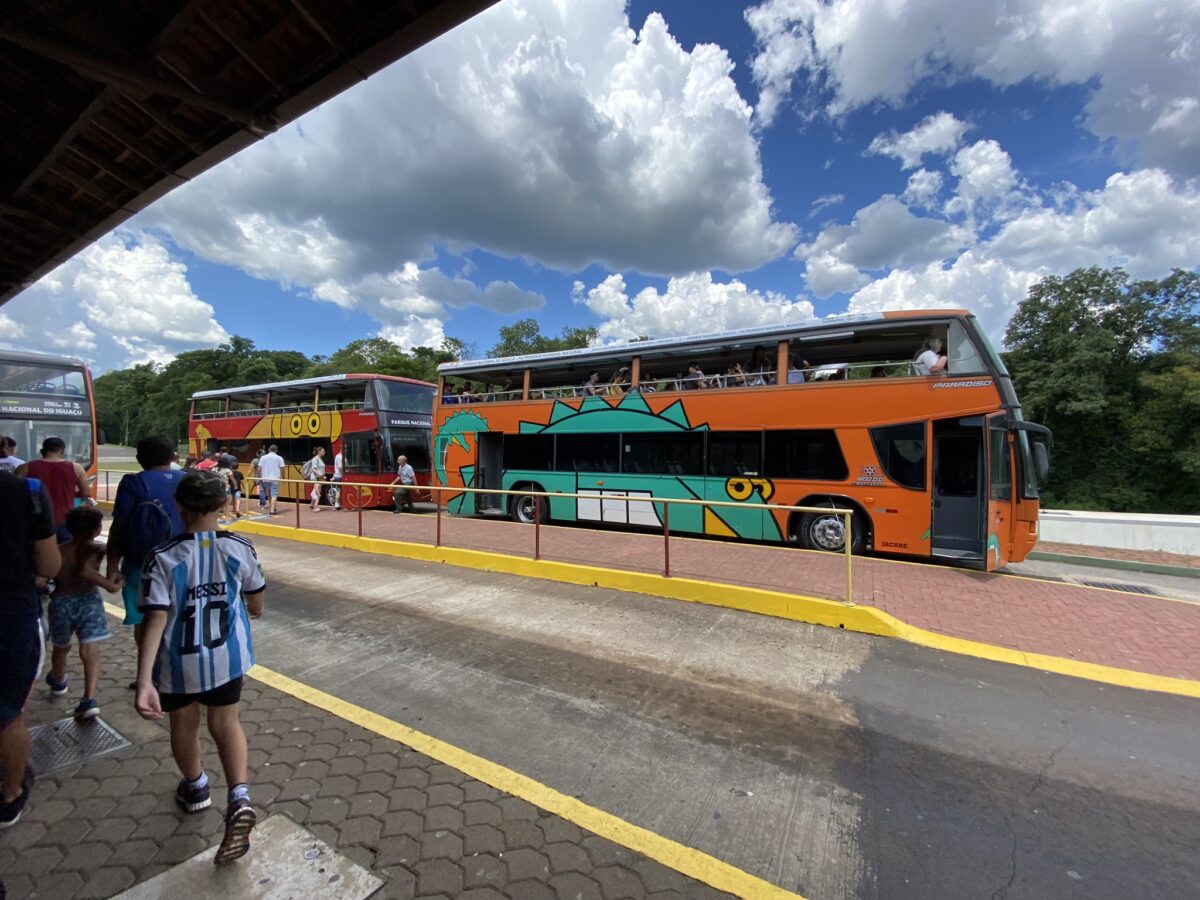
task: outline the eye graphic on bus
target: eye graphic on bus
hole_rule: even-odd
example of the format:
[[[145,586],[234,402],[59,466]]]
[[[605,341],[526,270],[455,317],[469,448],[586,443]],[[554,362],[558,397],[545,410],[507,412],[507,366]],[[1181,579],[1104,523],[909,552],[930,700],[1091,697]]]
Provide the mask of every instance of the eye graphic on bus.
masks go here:
[[[764,503],[773,496],[775,488],[770,479],[762,478],[732,477],[727,480],[725,487],[726,493],[732,500],[740,502],[750,499],[757,487]]]

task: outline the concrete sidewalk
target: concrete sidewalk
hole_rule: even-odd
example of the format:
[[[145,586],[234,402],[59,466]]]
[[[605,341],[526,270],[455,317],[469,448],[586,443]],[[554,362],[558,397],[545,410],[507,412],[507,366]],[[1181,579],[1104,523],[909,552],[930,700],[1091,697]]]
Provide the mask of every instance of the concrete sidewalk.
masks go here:
[[[908,624],[940,634],[1022,652],[1063,658],[1171,678],[1200,680],[1200,605],[1112,590],[944,566],[856,556],[853,571],[853,602],[882,610]],[[433,545],[439,532],[442,546],[499,553],[528,559],[537,552],[541,559],[661,575],[664,570],[664,541],[662,535],[568,526],[541,526],[535,549],[535,529],[500,519],[441,516],[440,527],[431,511],[400,515],[371,510],[360,515],[363,536]],[[670,573],[673,577],[759,588],[788,594],[843,600],[845,588],[845,558],[796,548],[707,539],[670,538]],[[359,513],[324,509],[315,515],[304,506],[299,515],[301,528],[355,536],[359,529]],[[257,520],[255,524],[284,539],[295,530],[296,509],[287,503],[276,518]]]
[[[252,797],[261,817],[286,816],[384,882],[372,898],[619,898],[708,898],[729,896],[468,776],[461,771],[264,684],[247,679],[242,718],[249,739]],[[98,696],[103,720],[131,742],[126,748],[38,778],[27,813],[17,825],[0,833],[0,877],[10,898],[106,898],[168,870],[220,841],[225,786],[211,741],[205,740],[206,765],[213,784],[213,808],[187,817],[176,806],[172,796],[179,777],[171,757],[166,726],[141,720],[132,709],[133,646],[128,632],[110,619],[115,636],[103,646],[104,672]],[[83,674],[74,655],[69,670],[73,688],[64,699],[53,698],[40,681],[26,710],[32,727],[68,717]],[[188,885],[199,898],[206,891],[207,865]]]

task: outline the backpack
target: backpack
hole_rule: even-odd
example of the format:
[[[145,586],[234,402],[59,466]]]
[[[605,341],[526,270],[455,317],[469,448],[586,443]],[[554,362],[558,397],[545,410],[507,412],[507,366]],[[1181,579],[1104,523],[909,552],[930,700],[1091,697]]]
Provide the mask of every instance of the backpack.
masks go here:
[[[139,472],[133,480],[141,486],[142,497],[137,502],[126,523],[122,523],[122,555],[130,565],[142,566],[150,551],[174,536],[174,526],[168,513],[161,501],[149,495],[149,488]]]
[[[311,477],[313,468],[313,463],[311,458],[303,464],[301,473],[303,479],[307,480]]]

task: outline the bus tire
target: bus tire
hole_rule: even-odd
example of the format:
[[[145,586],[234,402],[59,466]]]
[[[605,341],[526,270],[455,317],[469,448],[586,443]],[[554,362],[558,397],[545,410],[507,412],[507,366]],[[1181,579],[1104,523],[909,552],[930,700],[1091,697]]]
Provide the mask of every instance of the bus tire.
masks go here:
[[[805,513],[800,517],[797,530],[800,544],[807,549],[838,553],[845,552],[845,529],[843,516],[831,512],[825,513]],[[851,553],[856,554],[862,553],[866,542],[867,525],[865,516],[859,511],[855,510],[852,517],[852,538]]]
[[[528,494],[514,494],[510,496],[509,513],[512,520],[524,524],[534,524],[535,515],[539,515],[541,524],[549,521],[549,509],[548,498],[544,497],[539,498]],[[544,489],[539,484],[526,484],[519,487],[528,490],[540,492]],[[540,509],[540,514],[536,512]]]

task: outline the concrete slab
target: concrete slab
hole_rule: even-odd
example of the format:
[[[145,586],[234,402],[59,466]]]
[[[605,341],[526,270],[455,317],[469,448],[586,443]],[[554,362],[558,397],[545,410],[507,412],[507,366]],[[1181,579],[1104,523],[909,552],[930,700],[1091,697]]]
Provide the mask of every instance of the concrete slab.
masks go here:
[[[282,900],[286,898],[319,897],[323,900],[363,900],[381,887],[383,882],[365,869],[333,849],[285,815],[275,814],[260,824],[253,833],[251,853],[239,862],[218,867],[213,864],[215,846],[118,895],[116,900],[156,900],[163,897],[187,897],[191,900],[205,900],[209,898],[249,900]]]

